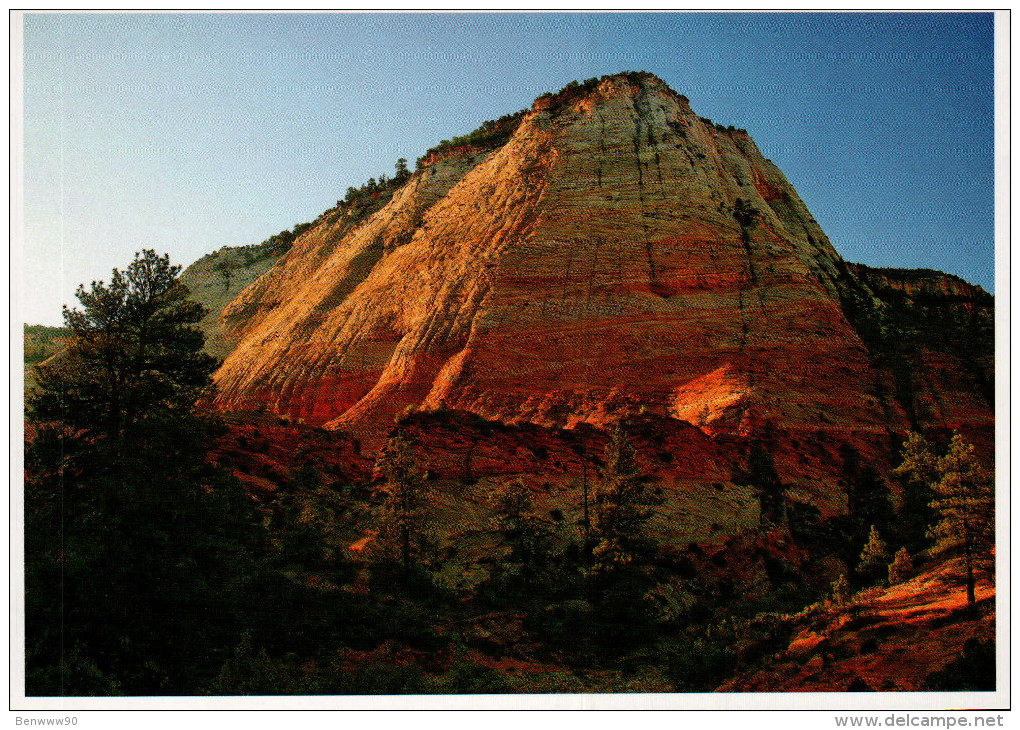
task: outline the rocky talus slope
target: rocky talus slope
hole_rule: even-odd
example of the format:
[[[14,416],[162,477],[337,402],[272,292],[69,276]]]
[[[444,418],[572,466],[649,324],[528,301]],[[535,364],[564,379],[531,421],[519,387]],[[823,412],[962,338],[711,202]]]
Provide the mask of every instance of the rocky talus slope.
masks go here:
[[[696,116],[686,99],[649,74],[622,74],[539,98],[507,141],[489,150],[473,146],[433,156],[379,209],[367,214],[339,206],[298,237],[290,251],[224,309],[220,320],[234,347],[216,377],[221,409],[271,411],[353,432],[376,445],[401,412],[448,407],[504,422],[570,427],[582,421],[598,425],[639,410],[692,422],[709,432],[748,433],[769,420],[791,429],[883,433],[922,420],[950,425],[991,425],[991,409],[978,381],[990,375],[990,297],[978,289],[930,275],[926,284],[843,262],[789,182],[743,130],[721,127]],[[977,328],[989,347],[981,355],[934,346],[916,325],[937,311],[959,313],[954,325],[965,339]],[[890,352],[905,329],[916,345],[904,358]],[[758,215],[739,214],[747,203]]]

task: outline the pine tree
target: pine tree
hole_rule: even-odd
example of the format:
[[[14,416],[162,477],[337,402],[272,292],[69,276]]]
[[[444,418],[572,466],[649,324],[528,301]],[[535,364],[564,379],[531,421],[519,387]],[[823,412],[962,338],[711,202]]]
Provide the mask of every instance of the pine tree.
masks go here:
[[[82,309],[64,308],[64,321],[71,334],[70,346],[60,356],[36,368],[37,389],[28,402],[29,415],[39,423],[58,425],[72,433],[85,432],[115,447],[146,431],[138,426],[189,411],[210,383],[216,360],[202,352],[204,337],[194,326],[205,314],[202,306],[188,298],[188,290],[179,281],[180,266],[171,266],[168,255],[158,256],[151,249],[138,253],[124,273],[114,268],[110,283],[93,282],[89,291],[82,285],[76,292]]]
[[[937,463],[937,473],[940,478],[933,486],[936,497],[931,504],[938,516],[938,523],[930,530],[935,542],[931,550],[932,554],[962,554],[966,567],[968,605],[976,605],[975,586],[975,568],[983,568],[991,575],[995,538],[994,527],[994,483],[991,473],[975,458],[973,445],[966,443],[960,434],[954,434],[947,452]]]
[[[936,483],[940,479],[939,458],[932,446],[924,437],[915,432],[908,432],[901,451],[902,457],[901,464],[892,471],[893,475],[929,485]]]
[[[489,502],[494,512],[494,524],[499,531],[505,533],[514,533],[523,529],[524,524],[533,508],[533,504],[530,493],[520,478],[500,483],[489,495]]]
[[[534,508],[530,492],[520,478],[500,483],[489,495],[489,502],[494,512],[493,525],[511,548],[509,559],[521,566],[521,573],[526,587],[530,587],[536,569],[545,561],[549,553],[548,539],[549,533],[547,526],[532,513]]]
[[[271,660],[263,647],[256,654],[250,633],[245,632],[233,654],[224,664],[219,674],[210,686],[210,694],[225,696],[272,695],[288,694],[291,683],[282,665]]]
[[[935,519],[935,513],[931,506],[934,496],[933,485],[941,479],[938,473],[938,456],[933,445],[917,433],[909,432],[902,448],[902,460],[900,465],[892,470],[892,475],[902,483],[903,498],[895,524],[895,537],[914,554],[928,548],[928,532]]]
[[[892,563],[888,565],[888,580],[890,585],[894,585],[903,582],[911,577],[913,573],[914,567],[909,553],[905,547],[901,547],[897,552]]]
[[[206,456],[218,425],[194,406],[208,385],[215,361],[202,353],[203,337],[192,326],[203,310],[189,299],[167,257],[145,250],[123,273],[115,269],[109,285],[99,282],[77,291],[83,309],[65,309],[65,321],[71,332],[70,346],[53,361],[39,368],[39,390],[29,402],[27,416],[31,426],[25,457],[25,544],[26,677],[29,694],[84,694],[96,691],[97,683],[71,670],[77,665],[110,690],[134,694],[195,693],[204,677],[210,679],[236,641],[250,597],[245,595],[260,540],[253,505],[232,475],[210,463]]]
[[[860,561],[858,567],[858,572],[865,577],[870,577],[875,575],[886,566],[889,557],[886,544],[882,539],[876,527],[872,525],[870,531],[869,539],[860,556]]]
[[[845,574],[841,574],[831,585],[833,603],[841,606],[846,604],[849,599],[849,592],[850,588],[849,583]]]
[[[636,465],[634,448],[622,425],[618,422],[613,428],[605,453],[605,466],[596,488],[592,525],[592,531],[596,542],[594,551],[596,571],[604,572],[631,562],[641,543],[641,533],[645,524],[653,513],[650,507],[660,502],[649,491],[641,478]]]
[[[904,445],[902,463],[892,473],[905,480],[908,487],[921,494],[930,493],[932,498],[929,504],[936,521],[927,534],[934,542],[930,550],[932,555],[962,555],[966,568],[968,605],[975,606],[975,569],[985,569],[991,576],[994,548],[994,482],[992,474],[976,458],[973,445],[966,443],[960,434],[953,435],[946,453],[940,457],[930,443],[917,434],[909,433]]]
[[[386,480],[382,488],[383,498],[380,531],[377,540],[386,551],[398,550],[405,578],[409,576],[414,555],[421,552],[425,541],[426,513],[424,477],[419,468],[409,440],[401,431],[389,440],[376,468],[382,472]]]
[[[395,167],[396,171],[394,178],[398,184],[402,183],[410,177],[410,173],[407,167],[407,160],[404,158],[399,158],[396,163]]]

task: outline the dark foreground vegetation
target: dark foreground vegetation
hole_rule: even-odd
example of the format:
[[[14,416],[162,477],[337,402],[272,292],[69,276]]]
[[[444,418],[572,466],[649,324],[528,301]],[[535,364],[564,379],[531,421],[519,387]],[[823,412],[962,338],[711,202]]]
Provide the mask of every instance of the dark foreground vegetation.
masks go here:
[[[466,590],[448,578],[458,547],[442,543],[436,526],[438,494],[478,487],[472,480],[442,484],[432,477],[399,421],[371,476],[340,468],[310,450],[297,449],[282,480],[258,494],[234,475],[237,459],[218,446],[230,427],[203,409],[216,362],[202,353],[201,307],[189,300],[167,258],[146,250],[124,271],[77,293],[82,307],[64,312],[70,339],[62,354],[39,368],[27,415],[25,506],[26,683],[28,695],[177,695],[711,691],[739,672],[752,672],[789,644],[798,614],[851,604],[855,593],[876,585],[896,585],[945,555],[963,563],[969,605],[976,611],[975,583],[990,570],[993,548],[992,477],[958,435],[940,445],[911,433],[903,444],[901,467],[883,476],[851,449],[844,450],[842,488],[848,496],[847,513],[822,522],[815,508],[792,500],[775,467],[767,433],[751,442],[746,462],[734,465],[733,481],[753,487],[760,500],[761,524],[727,540],[721,550],[661,543],[646,527],[663,495],[637,468],[628,422],[618,424],[582,479],[583,519],[573,525],[538,512],[526,483],[512,478],[496,483],[479,497],[486,522],[475,533],[485,553],[482,576]],[[988,688],[995,676],[971,671],[995,646],[974,641],[930,681],[933,688]],[[245,435],[232,442],[267,460],[268,446]],[[761,569],[756,591],[741,582],[751,561]]]

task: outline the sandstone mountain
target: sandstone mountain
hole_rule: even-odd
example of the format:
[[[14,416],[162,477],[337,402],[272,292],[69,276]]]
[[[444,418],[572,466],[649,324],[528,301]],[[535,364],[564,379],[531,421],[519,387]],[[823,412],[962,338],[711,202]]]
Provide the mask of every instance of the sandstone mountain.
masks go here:
[[[795,431],[882,435],[920,423],[990,433],[992,425],[992,298],[981,289],[936,272],[875,269],[844,263],[782,172],[762,155],[747,132],[697,117],[684,97],[650,74],[628,73],[571,85],[479,138],[442,146],[419,161],[419,170],[384,197],[337,206],[321,215],[269,269],[229,302],[209,328],[219,336],[218,407],[225,410],[265,410],[354,433],[374,448],[402,412],[444,409],[466,411],[494,421],[570,429],[583,421],[598,426],[637,412],[686,421],[710,433],[748,434],[768,423]]]

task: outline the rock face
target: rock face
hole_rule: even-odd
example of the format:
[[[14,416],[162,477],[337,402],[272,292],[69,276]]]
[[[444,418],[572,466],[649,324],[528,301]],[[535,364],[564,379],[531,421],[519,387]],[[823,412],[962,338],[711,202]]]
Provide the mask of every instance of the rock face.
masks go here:
[[[742,130],[720,127],[695,115],[686,99],[649,74],[620,74],[539,98],[507,141],[494,149],[468,147],[432,157],[381,208],[369,214],[338,205],[298,238],[289,252],[222,311],[223,328],[236,345],[217,374],[220,409],[264,409],[354,432],[372,445],[403,411],[446,407],[505,422],[570,427],[582,421],[599,425],[636,411],[682,419],[712,432],[747,432],[770,420],[792,430],[873,431],[906,427],[912,419],[939,417],[901,402],[906,394],[881,349],[890,341],[889,314],[931,288],[951,297],[976,295],[953,284],[944,291],[845,265],[788,181]],[[982,366],[968,367],[957,354],[918,349],[918,358],[945,357],[951,382],[931,383],[933,391],[967,396],[941,413],[961,422],[991,423],[991,411],[972,385]]]
[[[848,263],[840,279],[840,296],[844,311],[869,351],[872,365],[877,372],[876,389],[890,418],[894,409],[912,424],[928,424],[968,431],[974,440],[991,442],[994,400],[994,300],[987,292],[954,276],[928,270],[879,269]]]

